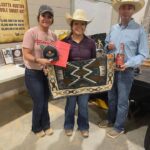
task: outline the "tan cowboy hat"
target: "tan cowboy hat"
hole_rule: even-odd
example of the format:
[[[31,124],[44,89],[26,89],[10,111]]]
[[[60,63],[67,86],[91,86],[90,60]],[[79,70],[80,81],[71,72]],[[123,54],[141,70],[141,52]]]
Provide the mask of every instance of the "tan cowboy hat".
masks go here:
[[[87,24],[91,22],[91,20],[87,19],[86,12],[84,10],[80,9],[76,9],[74,13],[73,12],[73,16],[69,15],[71,14],[66,14],[66,19],[68,24],[70,25],[73,19],[74,20],[83,21],[87,22]]]
[[[118,11],[121,5],[127,4],[134,5],[135,9],[135,12],[133,13],[135,13],[142,9],[145,3],[145,1],[143,0],[113,0],[112,3],[112,7],[117,11]]]

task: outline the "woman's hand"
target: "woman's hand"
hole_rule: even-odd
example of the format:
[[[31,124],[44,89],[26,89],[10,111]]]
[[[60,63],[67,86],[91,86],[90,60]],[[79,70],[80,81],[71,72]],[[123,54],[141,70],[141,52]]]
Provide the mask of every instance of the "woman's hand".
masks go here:
[[[46,65],[45,67],[44,65],[43,70],[43,71],[46,77],[48,75],[48,71],[49,71]]]
[[[23,54],[25,59],[33,63],[37,63],[39,65],[43,65],[43,66],[51,64],[51,61],[53,60],[49,60],[45,58],[37,58],[32,54],[32,50],[31,50],[27,48],[23,48]]]
[[[51,60],[50,60],[43,58],[36,58],[36,63],[40,63],[38,64],[46,66],[44,65],[50,65],[51,64]]]

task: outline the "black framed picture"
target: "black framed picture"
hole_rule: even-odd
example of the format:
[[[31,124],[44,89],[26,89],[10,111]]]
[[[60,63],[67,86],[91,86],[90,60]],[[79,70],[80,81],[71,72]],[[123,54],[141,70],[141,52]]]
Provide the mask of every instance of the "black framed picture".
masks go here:
[[[20,48],[16,49],[12,49],[13,60],[14,64],[23,64],[23,58],[22,49]]]

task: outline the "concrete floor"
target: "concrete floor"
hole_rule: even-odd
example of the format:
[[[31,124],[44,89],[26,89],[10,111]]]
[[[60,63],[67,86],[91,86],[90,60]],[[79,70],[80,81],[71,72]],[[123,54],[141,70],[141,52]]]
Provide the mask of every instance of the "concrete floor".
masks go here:
[[[80,133],[76,130],[77,126],[76,126],[72,137],[68,137],[64,134],[63,125],[64,119],[64,115],[65,99],[61,99],[53,101],[50,101],[49,106],[49,111],[51,119],[51,125],[54,130],[54,134],[51,136],[46,136],[39,139],[30,131],[31,127],[31,116],[32,102],[30,98],[27,93],[22,93],[22,94],[15,96],[11,98],[0,101],[0,150],[111,150],[109,149],[116,150],[144,150],[143,146],[145,133],[146,131],[148,120],[150,116],[148,113],[140,115],[127,121],[127,133],[123,135],[116,139],[112,139],[106,136],[106,131],[109,129],[102,129],[97,126],[97,123],[101,120],[106,117],[106,112],[98,107],[92,103],[89,103],[89,110],[90,130],[90,134],[89,138],[85,139],[81,137]]]

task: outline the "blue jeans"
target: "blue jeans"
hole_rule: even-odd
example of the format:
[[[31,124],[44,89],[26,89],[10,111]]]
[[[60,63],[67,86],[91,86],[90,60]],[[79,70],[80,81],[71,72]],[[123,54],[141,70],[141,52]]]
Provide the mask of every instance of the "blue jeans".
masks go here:
[[[114,128],[119,131],[124,131],[124,127],[128,112],[128,106],[129,108],[128,102],[129,104],[128,99],[132,85],[134,77],[134,70],[132,68],[128,68],[124,71],[116,71],[114,77],[114,81],[112,89],[108,92],[108,103],[109,107],[108,112],[108,120],[109,122],[114,124]]]
[[[39,132],[39,131],[48,129],[50,126],[50,119],[48,111],[48,100],[50,92],[49,91],[48,81],[46,76],[44,75],[43,71],[38,70],[28,69],[26,67],[25,74],[25,83],[29,93],[32,99],[33,103],[32,121],[32,131],[35,133]]]
[[[88,130],[89,128],[88,111],[88,106],[89,94],[84,94],[86,95],[72,96],[67,97],[66,105],[65,110],[65,119],[64,128],[67,129],[73,129],[74,127],[75,118],[75,114],[76,102],[78,105],[78,120],[77,118],[78,129],[82,131],[84,130]]]

